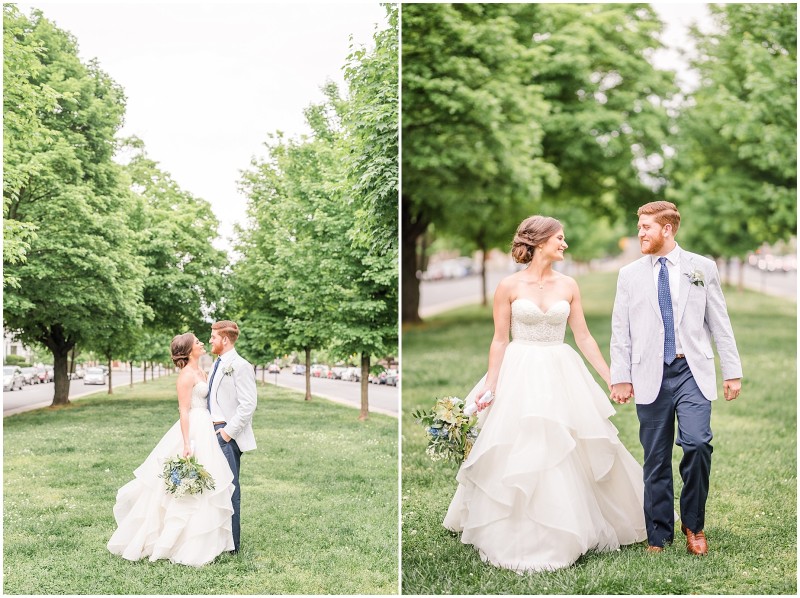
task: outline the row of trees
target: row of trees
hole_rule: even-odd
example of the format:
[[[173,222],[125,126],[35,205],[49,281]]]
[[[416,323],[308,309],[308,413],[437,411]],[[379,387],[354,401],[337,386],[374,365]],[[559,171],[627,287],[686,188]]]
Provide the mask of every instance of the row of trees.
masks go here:
[[[4,326],[27,344],[40,344],[52,351],[55,371],[54,405],[68,402],[68,359],[77,349],[94,351],[109,360],[167,361],[170,336],[191,329],[203,338],[210,319],[237,317],[242,323],[244,352],[253,359],[270,359],[280,352],[336,345],[342,353],[385,354],[396,348],[397,251],[396,202],[386,198],[397,193],[397,13],[390,11],[390,28],[376,33],[376,51],[353,48],[346,70],[351,92],[346,101],[328,88],[328,104],[307,110],[314,136],[298,141],[275,139],[268,162],[255,164],[242,183],[251,198],[251,225],[240,232],[241,259],[232,270],[225,253],[212,247],[219,227],[208,202],[185,191],[148,156],[141,139],[117,139],[125,111],[124,91],[94,62],[80,62],[75,39],[34,10],[29,18],[12,5],[4,5]],[[365,389],[361,416],[367,412]],[[341,315],[332,329],[333,313]]]
[[[693,249],[727,257],[793,234],[796,224],[796,5],[721,5],[711,8],[718,30],[708,35],[692,31],[701,53],[694,65],[701,73],[701,87],[687,98],[677,89],[673,73],[653,68],[650,58],[661,46],[657,35],[664,26],[648,5],[592,4],[411,4],[403,6],[402,320],[418,321],[419,283],[416,275],[422,263],[422,240],[432,232],[480,250],[507,245],[518,222],[532,213],[550,213],[566,223],[572,255],[584,261],[600,255],[632,228],[636,206],[661,198],[674,199],[685,216],[684,234]]]
[[[238,228],[240,258],[232,268],[234,311],[248,333],[246,341],[249,353],[265,360],[298,348],[306,355],[306,399],[310,399],[311,350],[324,349],[343,360],[358,353],[361,367],[361,419],[368,416],[368,375],[372,357],[396,353],[398,321],[397,307],[398,255],[397,200],[398,186],[398,11],[396,5],[387,5],[389,26],[375,35],[375,50],[353,49],[344,72],[350,94],[343,99],[335,83],[324,86],[325,102],[306,108],[305,115],[311,134],[293,140],[276,133],[267,141],[268,159],[254,161],[240,183],[248,198],[248,226]]]

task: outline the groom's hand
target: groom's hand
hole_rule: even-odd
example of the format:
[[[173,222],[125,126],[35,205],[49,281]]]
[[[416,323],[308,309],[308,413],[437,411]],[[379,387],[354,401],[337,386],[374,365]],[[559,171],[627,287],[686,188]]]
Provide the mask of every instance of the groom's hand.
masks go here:
[[[741,378],[735,379],[725,380],[723,384],[724,398],[729,401],[736,399],[739,395],[741,391]]]
[[[633,386],[629,383],[620,383],[612,385],[611,391],[611,400],[619,404],[624,404],[629,403],[631,396],[633,396]]]
[[[216,431],[217,435],[218,434],[222,437],[225,442],[230,442],[231,438],[227,433],[225,433],[224,429],[221,428]]]

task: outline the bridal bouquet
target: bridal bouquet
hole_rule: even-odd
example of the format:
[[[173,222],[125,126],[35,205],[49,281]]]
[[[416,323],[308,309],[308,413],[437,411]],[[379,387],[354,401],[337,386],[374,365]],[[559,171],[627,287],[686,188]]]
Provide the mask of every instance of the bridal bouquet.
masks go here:
[[[478,435],[477,422],[477,417],[464,415],[464,405],[463,400],[451,396],[438,399],[431,410],[416,409],[411,415],[425,428],[428,439],[426,453],[433,461],[446,460],[454,461],[459,464],[466,459]]]
[[[178,497],[188,494],[196,494],[201,493],[206,489],[212,490],[216,487],[213,478],[194,456],[183,458],[177,456],[165,462],[163,472],[159,477],[164,479],[167,492]]]

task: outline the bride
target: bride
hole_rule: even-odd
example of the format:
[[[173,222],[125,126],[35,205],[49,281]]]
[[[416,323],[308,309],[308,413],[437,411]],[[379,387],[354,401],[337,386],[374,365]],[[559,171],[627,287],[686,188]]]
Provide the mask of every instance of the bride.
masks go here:
[[[172,359],[180,371],[177,382],[179,419],[162,438],[141,466],[134,471],[135,478],[119,490],[113,512],[118,526],[107,545],[111,552],[133,562],[147,556],[151,560],[168,559],[174,563],[196,566],[207,564],[223,552],[234,550],[231,519],[233,512],[231,497],[234,490],[232,473],[219,445],[207,406],[208,385],[205,374],[199,367],[199,358],[206,352],[202,343],[191,332],[174,337],[171,344]],[[215,489],[177,497],[167,492],[161,475],[164,462],[179,455],[185,457],[193,454],[213,477]]]
[[[552,270],[553,263],[562,260],[567,245],[562,225],[552,217],[533,216],[520,223],[511,250],[515,261],[528,264],[527,268],[502,280],[495,294],[493,311],[495,330],[489,353],[488,372],[467,397],[467,403],[478,402],[480,434],[457,475],[458,486],[443,523],[448,530],[461,533],[461,542],[474,545],[485,562],[520,572],[551,570],[569,566],[590,549],[608,550],[645,540],[642,468],[620,442],[617,431],[608,418],[615,413],[604,391],[597,385],[579,355],[563,341],[567,323],[571,327],[578,348],[606,383],[610,383],[610,370],[585,322],[578,285],[572,278]]]

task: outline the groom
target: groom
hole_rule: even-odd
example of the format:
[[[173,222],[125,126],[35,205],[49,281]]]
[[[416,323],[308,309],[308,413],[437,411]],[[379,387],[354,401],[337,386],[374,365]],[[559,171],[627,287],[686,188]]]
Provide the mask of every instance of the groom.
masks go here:
[[[240,549],[240,487],[239,482],[240,460],[242,452],[256,449],[256,444],[251,422],[256,407],[257,399],[255,376],[252,365],[238,354],[234,347],[239,335],[239,328],[235,322],[224,320],[213,323],[210,341],[211,351],[218,356],[214,364],[209,381],[209,392],[208,396],[209,408],[219,443],[233,473],[234,492],[232,498],[234,512],[232,518],[232,528],[235,554]]]
[[[678,427],[676,444],[684,449],[679,471],[684,484],[680,499],[681,530],[686,535],[688,552],[700,555],[707,554],[708,548],[704,532],[706,499],[708,494],[712,447],[710,422],[711,402],[717,398],[715,362],[711,342],[713,336],[721,361],[724,397],[729,401],[737,398],[741,389],[742,368],[714,261],[681,249],[674,239],[680,224],[680,215],[673,203],[658,201],[639,207],[638,236],[644,257],[620,270],[612,319],[611,357],[612,401],[626,404],[634,395],[640,426],[640,440],[644,449],[644,511],[650,552],[660,552],[674,537],[672,449],[676,416]]]

